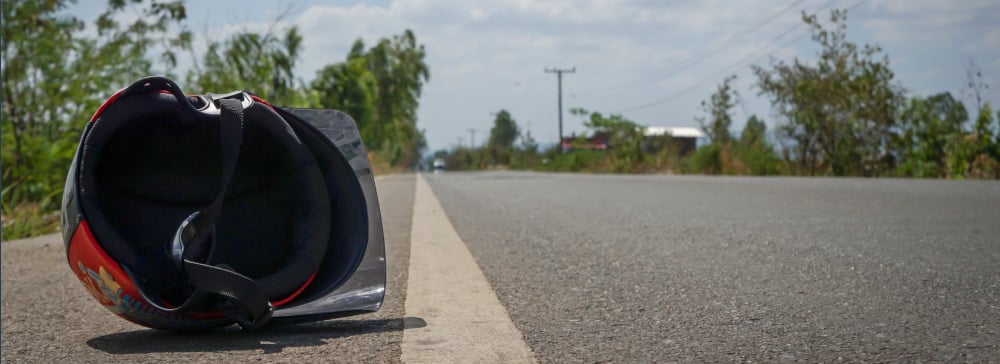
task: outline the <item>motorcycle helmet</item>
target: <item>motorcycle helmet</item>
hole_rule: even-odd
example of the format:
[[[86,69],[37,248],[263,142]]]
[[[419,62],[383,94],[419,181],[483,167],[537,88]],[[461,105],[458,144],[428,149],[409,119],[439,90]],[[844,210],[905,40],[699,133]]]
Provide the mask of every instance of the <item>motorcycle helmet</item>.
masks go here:
[[[347,115],[335,110],[289,109],[274,106],[246,91],[223,94],[185,95],[173,80],[148,76],[114,94],[95,112],[86,126],[68,175],[63,196],[63,232],[69,266],[84,286],[104,307],[121,317],[147,327],[168,330],[202,330],[237,324],[244,329],[259,328],[268,324],[313,321],[378,310],[384,297],[385,275],[384,245],[374,180],[356,125]]]

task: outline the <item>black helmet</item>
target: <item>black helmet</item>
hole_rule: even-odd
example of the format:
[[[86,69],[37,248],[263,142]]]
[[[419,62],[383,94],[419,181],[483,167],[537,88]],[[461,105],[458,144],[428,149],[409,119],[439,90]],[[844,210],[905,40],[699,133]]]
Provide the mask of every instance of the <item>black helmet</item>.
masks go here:
[[[63,200],[63,233],[71,268],[91,294],[116,315],[145,326],[171,330],[195,330],[238,324],[245,328],[259,327],[270,322],[302,322],[378,310],[385,292],[384,242],[372,175],[355,123],[345,114],[332,110],[287,109],[275,107],[248,92],[186,96],[174,82],[161,76],[142,79],[110,97],[88,122],[67,178]]]

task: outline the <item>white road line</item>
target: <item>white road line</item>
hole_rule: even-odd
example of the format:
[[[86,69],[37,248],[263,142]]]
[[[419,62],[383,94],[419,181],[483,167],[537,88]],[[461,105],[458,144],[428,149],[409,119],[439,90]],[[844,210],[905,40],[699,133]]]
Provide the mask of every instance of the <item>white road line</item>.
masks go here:
[[[411,237],[411,248],[407,294],[405,305],[406,316],[422,318],[426,323],[426,327],[405,327],[402,345],[402,362],[407,363],[515,363],[536,362],[532,352],[524,341],[521,333],[513,323],[463,241],[457,234],[433,192],[423,177],[417,174]]]

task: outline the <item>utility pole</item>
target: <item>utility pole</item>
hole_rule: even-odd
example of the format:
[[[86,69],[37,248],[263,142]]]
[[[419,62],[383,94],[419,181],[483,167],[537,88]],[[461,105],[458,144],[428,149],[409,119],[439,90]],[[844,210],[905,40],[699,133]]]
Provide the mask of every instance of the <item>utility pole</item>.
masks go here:
[[[562,77],[563,73],[575,73],[575,67],[571,69],[562,69],[554,68],[550,69],[546,68],[545,71],[547,73],[554,73],[557,75],[558,85],[558,101],[559,123],[559,138],[558,142],[560,147],[560,152],[562,153],[566,151],[563,149],[562,140],[563,130],[562,126],[563,122],[562,121],[563,117],[562,108]]]
[[[470,143],[470,149],[475,149],[475,135],[476,129],[472,128],[467,129],[470,133],[470,138],[471,136]]]

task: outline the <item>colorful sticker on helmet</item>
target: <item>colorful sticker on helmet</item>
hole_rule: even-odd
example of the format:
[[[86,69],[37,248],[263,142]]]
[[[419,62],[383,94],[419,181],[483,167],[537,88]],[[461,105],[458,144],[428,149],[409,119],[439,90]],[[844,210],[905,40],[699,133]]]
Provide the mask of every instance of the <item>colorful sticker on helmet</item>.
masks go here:
[[[188,328],[218,326],[231,322],[222,312],[196,313],[179,314],[162,310],[146,302],[139,293],[135,285],[124,271],[97,243],[85,221],[81,221],[71,241],[68,257],[75,273],[85,288],[106,308],[115,314],[130,321],[146,326],[157,328]]]
[[[103,266],[98,267],[97,272],[84,266],[82,262],[77,262],[78,268],[83,277],[81,281],[88,291],[113,313],[144,321],[164,319],[171,320],[189,320],[189,318],[172,313],[168,313],[150,305],[142,299],[134,298],[129,294],[124,292],[113,276],[106,271]]]

